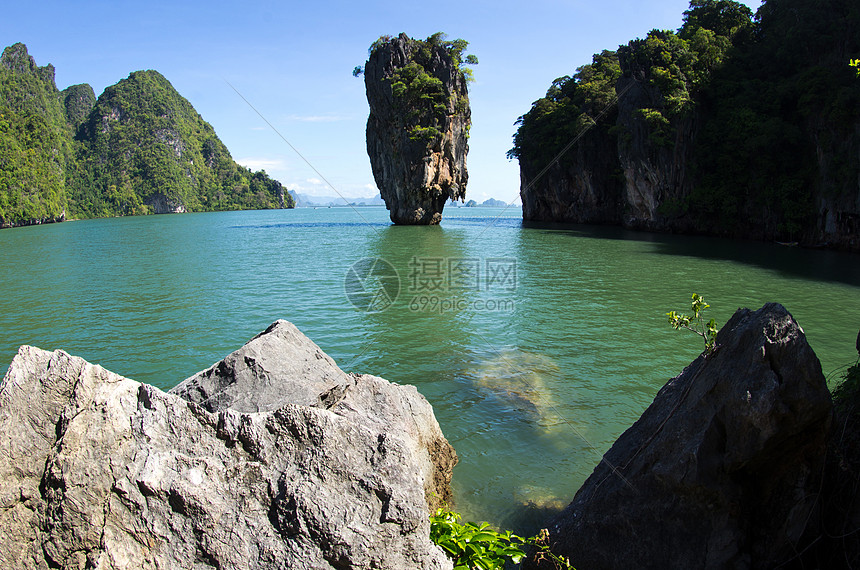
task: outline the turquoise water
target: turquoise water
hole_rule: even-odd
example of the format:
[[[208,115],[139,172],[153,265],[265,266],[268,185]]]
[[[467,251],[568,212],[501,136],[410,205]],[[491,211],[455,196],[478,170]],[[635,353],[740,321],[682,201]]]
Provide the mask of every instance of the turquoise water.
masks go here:
[[[447,209],[441,227],[392,227],[383,208],[327,208],[157,216],[94,220],[0,231],[0,372],[4,372],[20,343],[66,350],[119,373],[166,389],[223,357],[280,317],[292,321],[348,371],[377,374],[395,382],[414,384],[431,401],[444,431],[461,456],[454,480],[457,508],[470,518],[531,531],[546,514],[567,503],[610,445],[643,411],[659,388],[695,357],[702,348],[694,335],[672,331],[664,319],[668,309],[687,310],[692,292],[704,293],[718,322],[723,324],[738,306],[757,308],[769,300],[783,303],[800,322],[832,383],[840,368],[857,360],[854,344],[860,324],[860,256],[755,243],[691,237],[659,236],[598,227],[523,226],[519,210]],[[368,257],[391,264],[361,265]],[[361,280],[347,279],[355,263]]]

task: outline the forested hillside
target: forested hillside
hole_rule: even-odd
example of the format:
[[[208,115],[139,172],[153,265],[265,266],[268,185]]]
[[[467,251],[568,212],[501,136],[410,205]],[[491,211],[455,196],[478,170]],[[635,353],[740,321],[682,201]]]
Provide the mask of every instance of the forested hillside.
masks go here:
[[[555,79],[547,93],[521,118],[509,156],[520,161],[525,219],[612,223],[647,229],[748,237],[860,249],[860,79],[850,62],[860,56],[860,4],[847,0],[765,0],[755,17],[746,6],[729,0],[693,0],[678,31],[656,30],[613,51],[603,51],[573,75]],[[576,142],[554,163],[553,159],[575,138]]]
[[[0,226],[56,221],[65,219],[67,205],[66,182],[66,170],[74,167],[73,130],[67,121],[64,107],[54,82],[54,66],[37,67],[22,43],[5,49],[0,60]]]
[[[20,42],[6,49],[0,59],[0,228],[74,218],[191,211],[292,207],[295,203],[280,183],[261,172],[254,173],[236,163],[214,131],[165,78],[155,71],[138,71],[106,90],[97,100],[90,85],[74,85],[61,92],[56,89],[53,66],[38,67]]]

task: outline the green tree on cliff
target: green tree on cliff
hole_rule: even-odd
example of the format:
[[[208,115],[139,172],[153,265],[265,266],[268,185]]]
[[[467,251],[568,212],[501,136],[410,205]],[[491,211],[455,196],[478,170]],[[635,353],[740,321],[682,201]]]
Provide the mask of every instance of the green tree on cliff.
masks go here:
[[[0,58],[0,227],[43,221],[62,219],[68,205],[66,171],[74,168],[73,130],[66,120],[66,113],[54,81],[54,70],[53,66],[37,67],[24,44],[18,43],[6,48]]]
[[[550,161],[561,148],[584,128],[592,125],[597,117],[614,101],[616,94],[615,86],[621,74],[617,51],[604,51],[593,56],[592,63],[578,68],[573,76],[566,76],[555,79],[544,97],[533,103],[531,110],[517,120],[518,129],[514,136],[514,145],[507,155],[509,159],[525,157],[542,162]],[[601,121],[605,126],[614,123],[616,114],[609,114]]]
[[[803,0],[765,0],[754,18],[748,6],[729,0],[692,0],[679,31],[656,30],[613,51],[620,65],[615,80],[606,82],[606,95],[634,83],[637,87],[622,99],[623,117],[610,110],[601,122],[609,138],[621,149],[637,133],[646,145],[635,152],[642,159],[675,152],[678,141],[690,157],[684,176],[690,190],[663,203],[658,211],[681,230],[794,241],[839,218],[843,232],[852,232],[858,176],[856,124],[860,107],[860,82],[856,81],[857,60],[846,66],[847,54],[860,54],[860,13],[854,1],[836,0],[823,3]],[[581,71],[554,81],[545,96],[520,118],[509,158],[517,158],[533,172],[540,171],[583,127],[583,118],[575,102],[585,82]],[[586,167],[605,168],[592,160]],[[619,165],[605,161],[611,169]]]
[[[441,49],[450,58],[463,81],[468,82],[473,81],[472,69],[468,66],[479,64],[476,56],[464,53],[469,43],[461,38],[449,42],[443,32],[436,32],[424,40],[411,40],[412,47],[410,61],[405,65],[395,70],[389,80],[396,104],[406,111],[411,139],[429,144],[441,136],[439,128],[452,107],[458,112],[468,106],[468,99],[460,100],[455,92],[447,93],[443,81],[429,72],[433,56],[434,49]],[[391,41],[391,36],[382,36],[370,46],[370,55]],[[363,74],[363,67],[356,67],[353,72],[354,77]]]
[[[168,80],[155,70],[135,72],[104,91],[81,130],[79,154],[82,173],[74,193],[76,211],[85,216],[130,215],[150,212],[159,200],[194,211],[279,208],[282,200],[287,207],[293,200],[278,183],[263,172],[254,173],[236,163],[213,129],[173,87]]]

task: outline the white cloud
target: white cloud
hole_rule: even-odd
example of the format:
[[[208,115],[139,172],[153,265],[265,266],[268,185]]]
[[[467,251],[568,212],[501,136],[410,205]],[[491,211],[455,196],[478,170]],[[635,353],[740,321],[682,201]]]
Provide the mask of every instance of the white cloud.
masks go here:
[[[287,120],[302,122],[337,122],[347,120],[347,117],[339,115],[287,115]]]
[[[236,162],[254,171],[263,170],[275,170],[284,169],[285,167],[283,160],[262,158],[248,157],[250,158],[242,158],[236,159]]]

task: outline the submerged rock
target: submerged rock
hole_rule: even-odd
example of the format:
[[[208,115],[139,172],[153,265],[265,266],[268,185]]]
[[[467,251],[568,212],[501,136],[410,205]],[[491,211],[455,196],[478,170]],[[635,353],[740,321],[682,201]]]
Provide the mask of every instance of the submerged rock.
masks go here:
[[[471,120],[466,76],[461,68],[460,56],[466,42],[442,42],[439,33],[422,42],[402,34],[395,38],[382,38],[374,44],[364,69],[366,90],[370,113],[367,124],[367,149],[376,183],[394,224],[438,225],[446,200],[464,199],[468,177],[466,163],[468,136]]]
[[[503,349],[473,370],[468,371],[467,375],[473,377],[475,386],[483,392],[490,394],[510,408],[520,413],[530,421],[545,428],[557,422],[558,415],[551,387],[552,379],[561,377],[559,365],[546,355],[517,349]]]
[[[199,404],[122,377],[61,351],[49,352],[25,346],[19,350],[0,388],[0,566],[7,568],[451,568],[445,554],[429,541],[428,503],[436,501],[427,492],[436,488],[443,497],[456,455],[441,435],[429,404],[413,388],[394,385],[373,376],[345,374],[306,337],[282,320],[212,369],[190,379],[175,391]],[[268,386],[259,405],[238,390]],[[311,377],[307,386],[301,387],[303,372]]]
[[[718,334],[716,352],[699,358],[662,388],[641,418],[618,439],[569,505],[549,528],[553,552],[568,557],[577,568],[772,568],[795,558],[809,540],[809,529],[817,528],[820,515],[818,500],[833,406],[819,362],[799,326],[781,305],[768,304],[759,311],[739,310]]]

